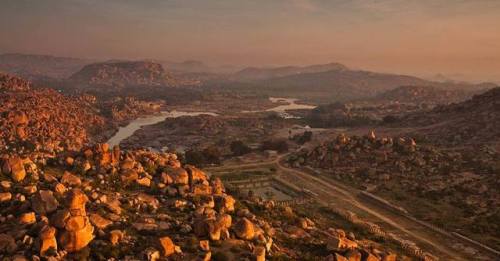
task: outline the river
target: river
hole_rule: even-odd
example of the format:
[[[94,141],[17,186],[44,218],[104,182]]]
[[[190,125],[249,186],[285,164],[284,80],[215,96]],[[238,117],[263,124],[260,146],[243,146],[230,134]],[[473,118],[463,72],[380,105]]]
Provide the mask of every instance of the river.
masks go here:
[[[106,142],[111,146],[118,145],[121,141],[131,136],[137,130],[144,126],[151,125],[161,122],[168,118],[175,118],[183,116],[189,116],[208,115],[217,116],[218,114],[210,112],[190,112],[178,111],[175,110],[171,111],[164,111],[159,114],[152,115],[138,118],[132,121],[127,125],[123,127],[120,127],[117,133]]]
[[[168,118],[175,118],[185,116],[190,116],[207,115],[218,116],[218,114],[211,112],[192,112],[178,111],[175,110],[171,111],[165,111],[158,114],[148,116],[139,118],[132,121],[127,125],[123,127],[120,127],[117,133],[106,142],[111,146],[118,145],[123,140],[133,135],[133,133],[139,129],[144,126],[155,124],[163,121]],[[282,117],[286,119],[298,118],[286,112],[287,110],[306,109],[312,109],[316,108],[316,106],[300,104],[297,104],[298,99],[292,98],[281,98],[269,97],[270,101],[274,103],[281,103],[285,102],[289,104],[286,104],[277,106],[266,110],[258,111],[243,111],[246,113],[251,113],[267,111],[273,111],[277,113]]]

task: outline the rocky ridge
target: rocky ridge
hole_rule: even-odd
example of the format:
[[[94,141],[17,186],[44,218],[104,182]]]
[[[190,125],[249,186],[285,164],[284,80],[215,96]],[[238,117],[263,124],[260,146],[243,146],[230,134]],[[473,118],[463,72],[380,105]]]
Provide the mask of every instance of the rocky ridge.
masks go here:
[[[0,101],[1,105],[0,110],[0,152],[15,151],[21,153],[25,150],[37,150],[54,151],[80,148],[94,135],[102,132],[106,127],[105,119],[97,114],[94,107],[80,99],[65,96],[52,89],[32,89],[29,82],[17,77],[3,74],[0,77]]]
[[[402,118],[397,124],[399,126],[405,126],[418,127],[417,131],[411,134],[421,136],[436,143],[444,145],[454,145],[475,144],[479,143],[484,144],[494,144],[500,142],[500,86],[486,92],[475,96],[470,99],[460,103],[447,105],[439,106],[430,111],[425,113],[419,112],[412,113]]]
[[[474,151],[468,150],[444,150],[428,145],[418,145],[411,137],[378,137],[372,132],[365,136],[348,136],[341,134],[335,139],[319,145],[309,150],[305,149],[291,156],[288,160],[290,165],[297,167],[306,166],[326,170],[331,177],[353,184],[361,188],[399,203],[420,218],[445,228],[472,236],[479,235],[476,239],[498,248],[499,225],[496,221],[500,216],[500,195],[496,189],[499,185],[500,154],[494,147],[486,146]]]
[[[133,86],[174,86],[176,84],[172,77],[165,71],[161,64],[147,61],[125,61],[121,62],[107,62],[90,64],[85,66],[78,72],[72,75],[69,79],[74,82],[80,84],[106,86],[118,87]]]
[[[35,162],[25,159],[26,164],[13,168],[10,159],[4,159],[0,184],[0,255],[15,256],[19,261],[28,258],[55,260],[79,259],[102,260],[195,260],[263,260],[281,257],[298,258],[312,254],[311,249],[293,249],[293,240],[314,240],[322,251],[313,255],[333,260],[344,257],[357,256],[357,260],[394,260],[396,254],[382,246],[356,240],[352,234],[347,235],[343,230],[332,228],[326,232],[312,220],[295,214],[290,207],[280,208],[272,201],[263,201],[257,198],[249,198],[239,201],[227,194],[221,181],[216,177],[209,177],[202,171],[193,166],[181,164],[175,154],[157,153],[142,150],[121,151],[119,147],[110,148],[104,143],[75,152],[63,152],[55,159]],[[19,170],[26,172],[24,177],[14,177]],[[265,212],[272,215],[267,217],[254,214]],[[275,220],[279,217],[286,221]]]
[[[155,153],[143,150],[122,151],[119,147],[110,148],[107,144],[94,144],[95,138],[88,126],[102,127],[103,118],[94,113],[95,98],[89,95],[73,98],[64,96],[52,90],[32,90],[28,82],[16,77],[1,75],[2,106],[1,120],[3,145],[0,160],[0,257],[21,260],[231,260],[299,259],[309,257],[331,260],[353,257],[357,260],[394,260],[397,252],[382,244],[363,239],[357,240],[353,234],[321,222],[316,222],[303,214],[296,213],[289,207],[278,207],[276,202],[248,196],[236,198],[227,193],[220,179],[208,175],[196,167],[182,164],[174,153]]]

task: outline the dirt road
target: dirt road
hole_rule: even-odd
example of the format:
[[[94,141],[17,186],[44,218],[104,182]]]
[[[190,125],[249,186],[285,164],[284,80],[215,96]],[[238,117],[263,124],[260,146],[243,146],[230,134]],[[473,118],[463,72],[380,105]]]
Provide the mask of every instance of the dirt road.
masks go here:
[[[355,213],[364,220],[377,224],[386,232],[395,234],[402,238],[415,242],[422,249],[440,258],[440,260],[471,260],[471,257],[452,247],[455,244],[461,242],[452,238],[445,238],[441,235],[425,226],[405,217],[405,216],[386,209],[370,202],[361,201],[357,196],[360,191],[346,186],[334,180],[314,175],[304,171],[287,167],[282,164],[282,160],[286,158],[289,154],[284,154],[272,160],[263,162],[248,163],[239,165],[231,165],[206,169],[209,171],[221,171],[235,169],[244,169],[255,168],[274,165],[277,169],[279,174],[279,178],[298,187],[312,191],[316,194],[315,198],[321,204],[339,209],[348,210]]]

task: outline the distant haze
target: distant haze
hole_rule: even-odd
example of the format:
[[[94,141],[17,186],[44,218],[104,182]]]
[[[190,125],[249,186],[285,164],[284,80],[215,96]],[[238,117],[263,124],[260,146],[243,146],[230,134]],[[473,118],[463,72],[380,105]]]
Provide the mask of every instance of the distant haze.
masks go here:
[[[179,61],[190,59],[202,60],[210,64],[224,65],[228,64],[257,66],[295,64],[299,65],[332,62],[339,62],[351,67],[378,71],[427,76],[439,74],[461,80],[480,81],[500,81],[500,1],[496,0],[265,0],[35,0],[2,0],[0,6],[0,53],[13,52],[104,59],[117,58],[140,59],[157,59]]]

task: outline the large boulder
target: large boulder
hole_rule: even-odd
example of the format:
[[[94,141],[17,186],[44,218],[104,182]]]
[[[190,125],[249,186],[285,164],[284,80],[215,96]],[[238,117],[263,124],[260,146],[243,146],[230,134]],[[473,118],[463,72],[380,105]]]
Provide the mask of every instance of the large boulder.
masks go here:
[[[255,234],[255,226],[251,221],[246,218],[242,218],[235,224],[233,228],[235,233],[238,238],[246,240],[251,240],[254,238]]]
[[[62,248],[69,252],[79,251],[87,246],[94,238],[93,231],[94,233],[94,228],[86,214],[85,204],[88,200],[87,196],[79,189],[74,189],[67,193],[66,204],[67,210],[70,214],[69,218],[65,219],[65,224],[64,229],[59,237],[59,241]]]
[[[174,184],[179,185],[188,185],[189,183],[189,176],[186,170],[182,168],[169,168],[168,174],[171,175],[174,181]]]
[[[54,253],[57,251],[56,230],[54,227],[47,226],[42,229],[42,230],[40,234],[40,256],[44,257],[48,255],[49,255],[50,252]]]
[[[171,237],[166,236],[166,237],[159,238],[159,241],[161,246],[163,250],[163,255],[167,257],[175,253],[175,246],[173,242],[170,238]]]
[[[54,196],[52,191],[46,190],[41,190],[37,193],[36,193],[31,202],[32,208],[37,214],[42,215],[46,215],[56,210],[59,205],[59,203],[55,197]]]
[[[65,230],[61,234],[59,241],[62,248],[69,252],[73,252],[81,250],[85,247],[92,241],[94,237],[93,233],[94,229],[89,220],[86,216],[71,216],[66,223]]]
[[[82,182],[81,183],[81,179],[77,176],[67,171],[65,171],[61,179],[61,183],[71,186],[80,186]]]
[[[10,174],[11,177],[13,181],[18,182],[22,181],[26,177],[26,173],[22,159],[18,157],[13,157],[5,161],[2,167],[2,172],[5,174]]]

